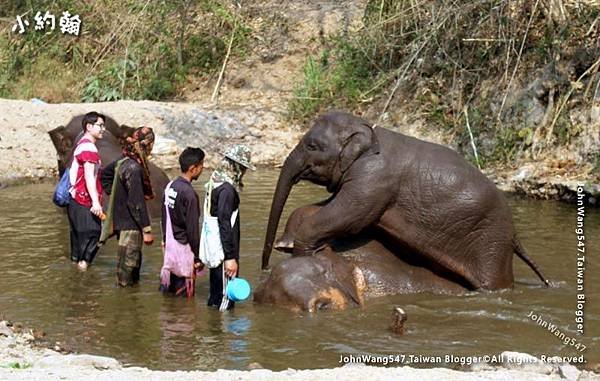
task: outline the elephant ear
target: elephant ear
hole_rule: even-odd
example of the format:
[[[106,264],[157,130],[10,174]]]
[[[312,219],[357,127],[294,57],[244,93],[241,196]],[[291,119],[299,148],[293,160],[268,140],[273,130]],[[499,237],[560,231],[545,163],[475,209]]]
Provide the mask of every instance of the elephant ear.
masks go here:
[[[343,141],[340,156],[340,167],[342,172],[346,172],[353,162],[366,152],[369,151],[374,154],[379,154],[379,143],[377,138],[371,126],[367,124],[361,123],[358,127],[352,128],[348,136]]]
[[[58,154],[64,154],[68,152],[72,145],[72,140],[68,136],[67,130],[64,126],[60,126],[48,132],[48,133],[55,148]]]
[[[361,280],[364,283],[364,279],[360,279],[359,275],[356,271],[356,266],[352,265],[338,253],[334,253],[331,246],[327,245],[319,254],[326,259],[327,266],[325,275],[332,284],[341,291],[349,298],[353,300],[356,304],[361,305],[364,303],[364,284],[360,284]],[[362,272],[360,274],[362,277]]]
[[[56,128],[48,132],[48,133],[55,148],[57,153],[57,160],[59,175],[61,175],[65,169],[68,163],[73,146],[73,139],[69,135],[68,129],[64,126],[60,126]]]
[[[114,120],[107,118],[106,123],[106,130],[112,134],[117,140],[119,145],[123,148],[127,142],[127,138],[131,136],[136,129],[123,124],[119,126]]]

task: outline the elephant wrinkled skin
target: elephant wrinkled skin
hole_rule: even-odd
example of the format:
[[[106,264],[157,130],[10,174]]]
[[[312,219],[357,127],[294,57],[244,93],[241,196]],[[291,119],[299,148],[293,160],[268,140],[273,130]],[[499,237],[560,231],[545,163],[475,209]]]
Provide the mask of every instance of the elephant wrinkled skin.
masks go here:
[[[77,142],[82,136],[82,124],[83,115],[74,117],[66,126],[60,126],[48,132],[57,152],[58,170],[61,176],[65,169],[71,163],[73,150]],[[119,126],[114,119],[105,116],[105,124],[106,130],[102,139],[98,140],[96,144],[104,167],[121,156],[125,139],[131,135],[135,129],[127,126]],[[152,186],[156,197],[152,200],[148,201],[148,208],[151,216],[160,217],[161,203],[164,189],[169,181],[168,177],[164,171],[150,162],[149,169]]]
[[[358,234],[368,229],[376,229],[392,247],[400,247],[430,271],[470,290],[495,290],[512,287],[514,282],[512,260],[514,252],[530,266],[544,283],[548,282],[520,244],[513,226],[511,212],[503,195],[487,177],[451,149],[371,125],[365,120],[343,112],[332,112],[320,116],[289,155],[281,170],[271,207],[263,252],[263,269],[267,268],[282,210],[293,185],[303,179],[325,187],[333,196],[314,206],[318,208],[305,216],[293,232],[293,244],[288,244],[294,256],[313,255],[334,241]]]

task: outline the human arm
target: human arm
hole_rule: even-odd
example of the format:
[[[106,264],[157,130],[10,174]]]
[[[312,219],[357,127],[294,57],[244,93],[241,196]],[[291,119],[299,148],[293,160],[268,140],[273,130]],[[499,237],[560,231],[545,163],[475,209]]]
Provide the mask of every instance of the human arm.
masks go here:
[[[239,255],[235,251],[235,243],[236,237],[231,222],[231,218],[235,207],[236,193],[233,187],[226,185],[225,186],[218,195],[217,206],[217,216],[221,241],[224,253],[224,260],[223,265],[225,274],[230,278],[232,278],[238,274],[238,263]]]
[[[186,194],[187,202],[185,212],[185,223],[187,240],[194,255],[195,260],[199,262],[200,233],[199,220],[200,216],[199,201],[198,197],[194,190],[190,187],[188,192]]]
[[[96,186],[95,163],[85,161],[83,167],[84,165],[84,177],[87,190],[92,202],[92,206],[90,209],[93,214],[100,217],[103,212],[102,207],[100,203],[99,196]]]
[[[101,173],[101,177],[100,177],[103,190],[107,193],[106,194],[110,195],[112,191],[112,187],[114,179],[114,174],[117,161],[117,160],[112,162],[107,166],[103,168]]]
[[[234,232],[231,222],[231,218],[234,210],[236,194],[234,188],[228,184],[224,184],[218,193],[216,202],[217,206],[217,210],[216,211],[219,229],[219,233],[224,254],[224,260],[234,259],[238,259],[238,255],[235,251],[235,242],[236,238]]]
[[[238,269],[238,260],[236,259],[229,259],[224,261],[224,271],[227,276],[231,278],[237,275]]]
[[[147,244],[151,244],[153,240],[151,233],[151,224],[144,197],[143,188],[143,172],[142,167],[128,160],[121,167],[119,172],[125,189],[127,194],[127,207],[129,210],[131,216],[138,227],[144,234],[144,242]]]

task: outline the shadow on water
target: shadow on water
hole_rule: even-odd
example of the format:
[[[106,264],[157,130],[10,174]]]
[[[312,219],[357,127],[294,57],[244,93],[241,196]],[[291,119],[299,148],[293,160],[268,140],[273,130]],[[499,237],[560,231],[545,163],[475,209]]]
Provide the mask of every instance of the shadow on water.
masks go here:
[[[597,283],[598,265],[589,253],[600,253],[600,212],[588,208],[585,223],[589,261],[586,266],[586,332],[584,337],[577,335],[575,322],[576,290],[576,207],[571,205],[509,197],[517,230],[530,255],[556,285],[550,289],[542,288],[535,275],[518,258],[514,260],[516,284],[514,289],[495,293],[472,293],[461,297],[425,294],[389,296],[368,301],[364,308],[316,314],[294,313],[276,307],[255,305],[251,302],[238,304],[235,310],[224,314],[207,308],[205,300],[208,292],[207,278],[198,279],[196,300],[166,297],[157,292],[162,255],[158,246],[145,247],[140,286],[128,289],[115,288],[115,266],[116,244],[114,240],[101,250],[93,266],[85,273],[79,273],[70,261],[67,219],[50,201],[53,184],[37,184],[0,189],[0,256],[2,260],[0,282],[0,311],[12,319],[46,331],[53,340],[64,342],[78,352],[113,356],[126,363],[160,369],[243,369],[250,363],[257,362],[270,369],[336,367],[341,354],[375,354],[482,355],[511,350],[540,354],[571,355],[579,353],[528,317],[531,312],[556,325],[564,333],[588,346],[585,353],[589,362],[600,362],[599,287]],[[241,198],[242,244],[241,274],[256,287],[261,276],[260,262],[269,206],[277,178],[277,171],[250,172]],[[321,188],[301,183],[292,192],[282,220],[286,220],[293,208],[323,199],[327,195]],[[401,305],[408,312],[407,334],[397,337],[388,330],[392,306]],[[273,265],[286,257],[275,252],[272,257]],[[200,194],[206,175],[195,185]],[[152,229],[160,230],[156,219]]]

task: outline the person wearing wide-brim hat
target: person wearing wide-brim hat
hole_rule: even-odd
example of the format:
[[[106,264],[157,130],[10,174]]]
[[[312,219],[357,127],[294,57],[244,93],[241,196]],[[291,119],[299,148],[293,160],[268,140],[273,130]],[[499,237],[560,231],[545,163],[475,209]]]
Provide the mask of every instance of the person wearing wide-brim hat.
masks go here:
[[[247,169],[255,170],[255,166],[251,164],[251,151],[247,146],[237,144],[227,149],[223,154],[223,159],[217,169],[213,172],[209,181],[206,185],[206,193],[204,205],[204,220],[202,232],[202,239],[207,245],[218,240],[222,249],[221,257],[213,255],[214,250],[206,250],[211,252],[210,258],[203,257],[203,247],[208,247],[201,244],[201,259],[210,269],[210,287],[208,305],[218,308],[222,311],[234,308],[234,302],[228,299],[223,293],[229,280],[237,276],[239,272],[240,226],[239,206],[240,202],[239,193],[243,187],[242,179]],[[205,229],[204,226],[211,223],[218,224],[218,229]],[[210,234],[216,230],[218,230],[218,237]]]

